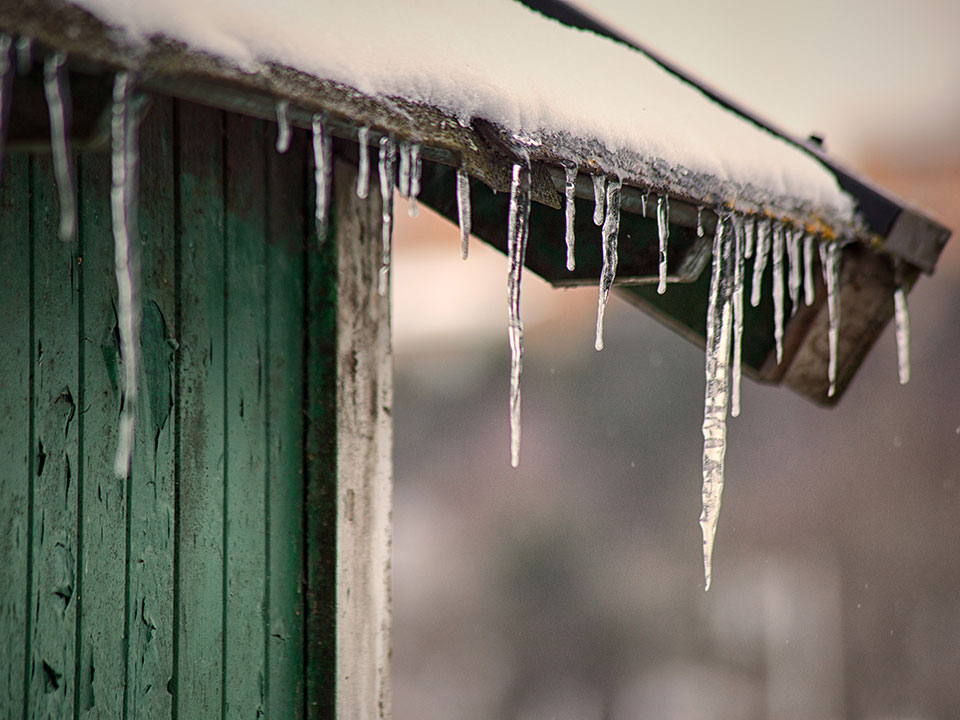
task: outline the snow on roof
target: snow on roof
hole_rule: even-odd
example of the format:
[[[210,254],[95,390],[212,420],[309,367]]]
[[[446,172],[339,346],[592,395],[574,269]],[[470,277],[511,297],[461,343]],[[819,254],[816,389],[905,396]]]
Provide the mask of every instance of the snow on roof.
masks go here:
[[[251,74],[271,64],[289,66],[315,77],[341,83],[373,97],[399,97],[441,109],[466,124],[477,118],[489,121],[532,147],[552,138],[581,138],[604,147],[599,167],[613,174],[636,175],[636,164],[668,168],[682,176],[711,178],[716,201],[735,204],[741,194],[785,208],[807,207],[844,224],[853,222],[853,199],[840,189],[833,174],[814,157],[713,102],[693,86],[671,75],[643,54],[608,39],[556,23],[512,0],[410,0],[400,3],[365,0],[310,2],[306,0],[137,0],[69,0],[139,43],[164,36],[222,59]]]

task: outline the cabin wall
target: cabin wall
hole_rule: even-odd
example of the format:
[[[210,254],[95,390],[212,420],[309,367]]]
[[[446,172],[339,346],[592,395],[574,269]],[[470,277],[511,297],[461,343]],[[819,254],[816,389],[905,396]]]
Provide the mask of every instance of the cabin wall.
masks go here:
[[[143,279],[136,445],[129,479],[119,480],[112,472],[121,397],[110,203],[110,158],[106,152],[73,155],[80,223],[75,243],[58,241],[58,201],[49,154],[12,154],[5,158],[0,189],[0,356],[0,520],[0,718],[177,717],[328,718],[373,687],[383,717],[389,713],[388,651],[389,481],[389,330],[387,302],[376,295],[379,200],[349,201],[353,222],[333,223],[331,238],[319,248],[313,233],[313,174],[307,134],[299,130],[287,155],[274,151],[275,125],[163,97],[154,97],[141,127],[139,230]],[[355,538],[349,564],[336,551],[360,508],[367,523]],[[377,651],[353,658],[354,672],[344,673],[351,632]],[[348,185],[356,170],[340,162],[334,185]],[[337,228],[357,234],[362,224],[366,239],[356,247]],[[349,325],[350,357],[337,351]],[[350,519],[343,477],[352,477]],[[352,586],[365,576],[377,582]],[[357,607],[341,607],[344,595]]]

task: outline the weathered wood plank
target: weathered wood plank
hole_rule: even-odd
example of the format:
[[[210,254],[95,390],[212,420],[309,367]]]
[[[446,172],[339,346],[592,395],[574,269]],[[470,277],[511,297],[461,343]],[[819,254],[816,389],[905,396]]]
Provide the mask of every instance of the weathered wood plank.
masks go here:
[[[263,214],[265,169],[263,122],[228,114],[226,124],[226,304],[226,358],[225,429],[226,435],[225,518],[225,580],[224,714],[225,718],[256,717],[264,711],[265,656],[265,588],[263,574],[266,562],[264,518],[265,510],[265,440],[264,363],[266,351],[265,277],[266,229]]]
[[[24,692],[24,660],[26,648],[29,533],[28,526],[31,483],[29,455],[31,451],[30,420],[32,345],[30,338],[31,318],[29,208],[29,158],[21,155],[5,158],[0,188],[0,293],[0,326],[3,330],[0,346],[0,435],[0,557],[3,563],[3,580],[0,584],[0,718],[7,720],[22,716]]]
[[[305,218],[307,136],[303,131],[295,131],[288,154],[279,155],[268,148],[268,191],[265,196],[269,230],[266,260],[267,284],[266,400],[267,466],[266,528],[267,551],[265,574],[268,598],[268,627],[267,718],[301,718],[303,714],[303,598],[301,587],[303,556],[302,510],[303,496],[303,329],[303,266],[304,242],[312,235]]]
[[[79,718],[121,717],[124,693],[116,678],[124,678],[124,628],[126,537],[126,482],[116,477],[112,468],[117,440],[117,420],[121,403],[115,304],[116,290],[109,195],[111,179],[110,160],[106,154],[78,155],[79,267],[82,278],[82,308],[79,353],[82,372],[78,406],[78,425],[83,434],[80,494],[78,510],[79,543],[77,588],[78,648],[75,700]]]
[[[390,420],[392,397],[392,359],[390,342],[389,297],[377,295],[377,280],[381,259],[381,204],[375,191],[365,201],[357,199],[350,182],[356,171],[350,164],[338,159],[335,166],[338,222],[335,234],[338,254],[337,359],[337,498],[337,716],[347,718],[388,718],[391,714],[389,663],[390,599],[390,531],[392,427]]]
[[[179,299],[177,377],[178,418],[177,431],[179,435],[177,551],[174,568],[177,588],[176,673],[176,716],[182,719],[219,717],[222,709],[223,646],[224,424],[225,361],[223,139],[224,113],[188,103],[179,103],[177,121],[179,283]]]
[[[59,208],[50,156],[33,156],[31,162],[31,237],[33,244],[34,320],[35,363],[34,372],[35,459],[33,498],[33,572],[30,610],[32,617],[29,674],[28,718],[69,717],[73,715],[75,640],[77,529],[76,525],[78,456],[77,416],[78,372],[78,285],[76,243],[59,241],[57,233]]]
[[[139,401],[137,409],[136,442],[129,483],[129,545],[127,713],[129,718],[170,716],[171,706],[173,589],[174,421],[172,414],[172,387],[174,343],[171,332],[175,315],[173,162],[172,157],[172,104],[170,100],[156,97],[140,128],[140,148],[139,239],[142,249],[142,309],[140,338]]]

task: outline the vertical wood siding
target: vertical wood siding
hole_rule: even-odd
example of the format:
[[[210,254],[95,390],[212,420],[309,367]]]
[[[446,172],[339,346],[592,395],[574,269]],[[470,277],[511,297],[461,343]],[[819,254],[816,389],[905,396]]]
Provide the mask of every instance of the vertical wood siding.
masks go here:
[[[299,130],[289,154],[278,157],[273,148],[275,125],[185,103],[154,97],[141,129],[139,226],[143,269],[140,386],[135,452],[129,479],[119,480],[111,472],[121,398],[109,193],[110,161],[104,153],[75,156],[80,219],[76,243],[57,240],[57,197],[49,156],[14,154],[5,158],[0,197],[0,526],[0,718],[331,718],[335,708],[338,490],[336,349],[338,332],[336,242],[317,250],[312,231],[312,169],[307,162],[309,139]],[[368,459],[389,483],[389,432]],[[374,583],[385,583],[390,536],[380,533]],[[373,413],[384,418],[390,384],[369,392]],[[366,228],[365,246],[375,246],[378,229]],[[375,324],[387,316],[382,308],[365,321]],[[384,323],[376,347],[389,347]],[[387,626],[386,600],[375,616]],[[377,374],[390,366],[370,356]]]

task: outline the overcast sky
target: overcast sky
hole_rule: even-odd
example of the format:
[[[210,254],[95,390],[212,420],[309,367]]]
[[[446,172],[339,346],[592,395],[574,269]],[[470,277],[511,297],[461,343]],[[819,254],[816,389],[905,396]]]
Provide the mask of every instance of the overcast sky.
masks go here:
[[[825,133],[830,153],[850,161],[881,143],[897,155],[924,154],[924,146],[936,146],[935,156],[941,155],[945,144],[960,155],[960,2],[953,0],[699,0],[575,0],[582,7],[633,36],[678,65],[794,134]]]

